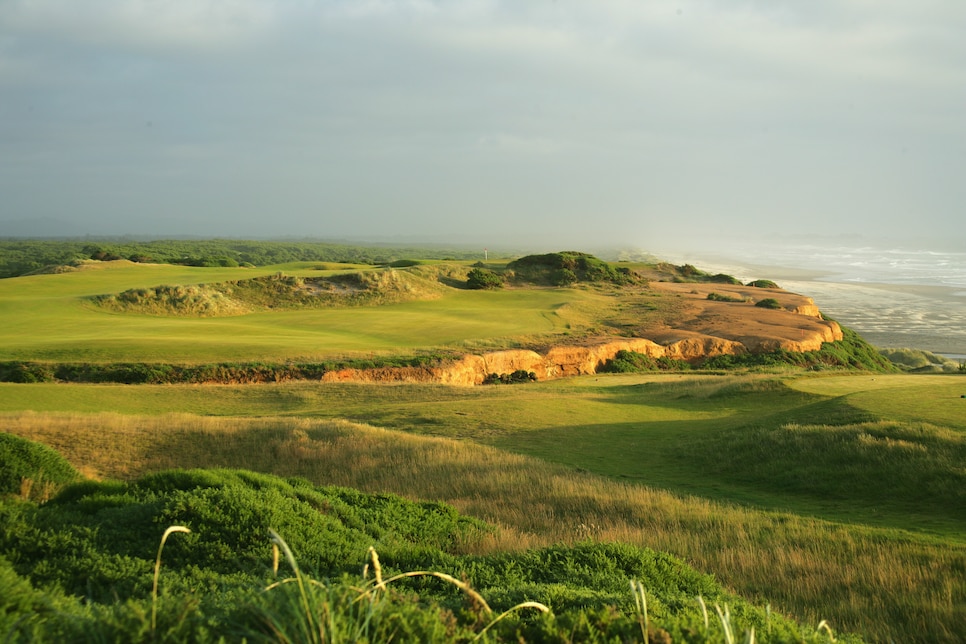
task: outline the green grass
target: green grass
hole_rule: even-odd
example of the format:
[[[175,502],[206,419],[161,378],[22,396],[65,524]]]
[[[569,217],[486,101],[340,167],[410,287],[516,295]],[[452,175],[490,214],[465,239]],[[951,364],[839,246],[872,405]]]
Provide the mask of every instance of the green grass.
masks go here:
[[[279,417],[247,418],[186,415],[142,416],[25,413],[5,416],[4,426],[20,435],[31,436],[62,451],[79,470],[93,476],[129,480],[172,467],[239,467],[375,492],[394,492],[412,498],[444,500],[466,513],[499,526],[492,538],[470,548],[480,554],[532,549],[587,540],[617,541],[674,553],[743,595],[812,624],[827,618],[837,633],[844,630],[865,632],[873,641],[942,638],[966,629],[966,588],[961,573],[966,569],[966,546],[950,539],[900,530],[824,521],[674,494],[637,483],[621,482],[469,442],[420,436],[337,421]]]
[[[480,556],[460,554],[494,529],[438,503],[414,503],[393,495],[377,495],[244,471],[208,469],[164,471],[124,483],[86,481],[70,486],[45,505],[0,502],[0,556],[15,558],[10,565],[0,559],[0,579],[29,596],[34,589],[50,591],[44,599],[57,608],[45,610],[1,597],[0,625],[7,641],[69,640],[222,641],[225,636],[251,641],[333,642],[338,641],[556,641],[579,634],[578,641],[671,634],[676,641],[706,641],[718,629],[701,623],[698,598],[712,606],[728,606],[732,618],[725,626],[740,633],[755,627],[761,642],[815,639],[811,630],[726,591],[720,584],[668,554],[625,544],[578,544]],[[648,620],[640,624],[634,602],[643,595],[649,603]],[[151,555],[161,532],[152,574]]]
[[[337,307],[322,309],[259,312],[231,317],[197,318],[113,313],[96,307],[86,297],[166,284],[192,284],[241,279],[283,271],[290,275],[317,276],[311,265],[278,266],[255,269],[227,269],[148,265],[107,265],[71,273],[14,278],[0,281],[0,360],[180,362],[193,363],[216,361],[314,359],[336,355],[393,352],[439,347],[468,348],[514,346],[520,338],[559,336],[584,323],[580,315],[567,315],[571,301],[594,307],[601,297],[593,292],[521,290],[483,293],[450,288],[445,298],[413,301],[374,307]]]
[[[962,451],[962,399],[952,396],[958,381],[951,377],[915,376],[788,377],[658,374],[650,375],[613,375],[542,382],[512,387],[455,388],[437,385],[291,384],[250,386],[0,385],[0,411],[96,412],[107,409],[126,414],[194,413],[199,415],[344,419],[407,432],[474,441],[616,479],[704,497],[835,520],[939,534],[959,541],[966,532],[966,510],[958,496],[937,494],[944,486],[955,491]],[[897,451],[891,442],[864,439],[879,420],[899,422],[888,436],[920,447]],[[918,411],[892,412],[907,405]],[[789,427],[800,427],[793,442]],[[766,446],[784,435],[771,452]]]
[[[769,373],[608,375],[507,386],[461,388],[440,386],[295,383],[250,386],[0,384],[3,429],[54,446],[82,474],[128,481],[171,467],[232,467],[451,502],[463,512],[495,523],[495,533],[471,546],[480,555],[594,539],[625,542],[675,553],[744,594],[816,623],[825,617],[877,640],[941,639],[966,630],[964,447],[966,379],[950,376],[804,374],[786,369]],[[279,310],[216,319],[108,312],[91,304],[89,296],[167,284],[211,283],[277,273],[316,276],[333,267],[304,263],[252,269],[107,264],[79,272],[0,280],[0,360],[46,360],[64,362],[184,362],[320,360],[340,356],[390,356],[436,348],[475,350],[534,345],[675,315],[675,297],[617,298],[607,289],[469,291],[458,287],[460,267],[415,266],[407,271],[439,271],[446,295],[377,306]],[[162,623],[181,609],[161,606]],[[140,609],[135,601],[125,619],[135,619]],[[177,555],[176,535],[165,548]]]

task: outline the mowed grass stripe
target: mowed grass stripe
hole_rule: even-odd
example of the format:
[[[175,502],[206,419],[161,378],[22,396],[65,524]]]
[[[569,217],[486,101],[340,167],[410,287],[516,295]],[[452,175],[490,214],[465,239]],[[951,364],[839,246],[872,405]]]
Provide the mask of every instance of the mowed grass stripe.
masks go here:
[[[926,422],[966,432],[966,376],[958,374],[938,375],[891,375],[887,377],[864,374],[817,378],[799,378],[790,385],[801,391],[830,396],[847,396],[849,403],[857,408],[873,412],[885,419],[915,422]]]

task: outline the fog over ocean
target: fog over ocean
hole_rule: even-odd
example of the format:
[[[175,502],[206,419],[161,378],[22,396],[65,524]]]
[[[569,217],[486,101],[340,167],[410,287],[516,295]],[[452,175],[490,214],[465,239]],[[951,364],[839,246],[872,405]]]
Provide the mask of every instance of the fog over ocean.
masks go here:
[[[659,254],[674,262],[687,261],[706,271],[728,273],[746,282],[755,279],[773,279],[784,289],[812,297],[823,313],[860,333],[866,340],[879,347],[905,347],[922,349],[957,357],[966,356],[966,253],[909,248],[825,244],[787,243],[743,248],[734,246],[724,255],[718,253],[678,255]]]

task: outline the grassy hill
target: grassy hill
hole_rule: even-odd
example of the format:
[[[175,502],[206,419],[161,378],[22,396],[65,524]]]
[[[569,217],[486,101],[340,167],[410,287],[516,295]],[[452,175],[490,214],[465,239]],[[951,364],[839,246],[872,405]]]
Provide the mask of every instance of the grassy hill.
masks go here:
[[[16,640],[310,641],[324,626],[327,639],[546,641],[731,641],[729,637],[759,641],[829,641],[851,631],[873,641],[953,641],[966,630],[966,534],[964,386],[960,375],[897,375],[858,370],[871,348],[855,338],[822,346],[823,363],[721,361],[713,370],[603,374],[510,386],[452,387],[433,384],[324,383],[270,376],[350,364],[422,364],[469,352],[597,341],[726,311],[765,316],[753,302],[770,296],[784,309],[801,301],[770,282],[743,286],[696,269],[651,263],[610,265],[580,253],[561,253],[522,262],[400,261],[395,267],[312,262],[256,267],[161,265],[118,260],[80,264],[76,270],[0,280],[0,360],[6,369],[47,369],[49,382],[0,383],[4,498],[0,504],[0,632]],[[139,385],[115,384],[103,375],[175,373],[183,375]],[[467,276],[475,268],[502,275],[502,288],[470,289]],[[438,573],[378,585],[372,545],[383,576],[420,570]],[[576,281],[552,285],[556,259],[572,263]],[[528,604],[495,623],[498,613],[528,600],[548,605],[550,613]],[[159,569],[154,567],[166,527],[190,528],[167,535]],[[184,376],[220,369],[227,379]],[[281,549],[277,578],[272,544]],[[677,290],[656,289],[663,278]]]
[[[414,503],[393,495],[378,495],[236,470],[169,470],[124,483],[81,483],[68,485],[46,504],[2,503],[1,574],[26,595],[2,597],[5,608],[0,626],[9,641],[123,639],[138,635],[152,641],[215,641],[226,636],[254,641],[469,640],[486,633],[489,641],[587,641],[644,636],[692,642],[755,628],[760,641],[819,640],[812,632],[724,591],[720,585],[669,555],[627,545],[586,543],[483,556],[459,554],[477,544],[492,529],[439,503]],[[727,619],[705,612],[727,607]],[[153,541],[160,541],[152,578]],[[163,593],[158,591],[163,548]]]
[[[6,413],[5,428],[61,450],[79,470],[93,477],[130,481],[173,467],[228,467],[304,478],[314,483],[444,501],[495,526],[465,551],[485,555],[584,542],[619,542],[674,554],[748,599],[813,625],[827,619],[836,630],[862,632],[874,641],[890,637],[916,642],[962,631],[966,621],[963,611],[966,514],[958,465],[963,458],[960,381],[956,376],[880,376],[798,377],[653,374],[604,376],[509,387],[454,388],[424,385],[284,385],[233,387],[82,385],[3,385],[0,395],[10,409],[61,410]],[[918,413],[906,400],[928,400]]]

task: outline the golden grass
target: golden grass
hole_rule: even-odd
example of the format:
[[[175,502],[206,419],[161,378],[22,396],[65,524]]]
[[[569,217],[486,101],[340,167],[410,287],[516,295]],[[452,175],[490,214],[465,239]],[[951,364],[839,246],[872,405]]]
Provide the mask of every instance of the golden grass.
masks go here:
[[[751,600],[767,602],[807,623],[827,619],[840,631],[860,631],[875,640],[931,634],[942,640],[966,631],[966,547],[901,533],[856,527],[731,506],[579,473],[534,459],[460,441],[417,436],[341,421],[276,418],[218,418],[183,415],[135,417],[112,414],[42,414],[26,412],[1,415],[6,430],[56,448],[81,471],[93,476],[126,479],[170,467],[235,467],[287,476],[302,476],[314,482],[444,501],[499,528],[484,541],[464,545],[465,552],[484,553],[592,539],[633,543],[676,554]]]

